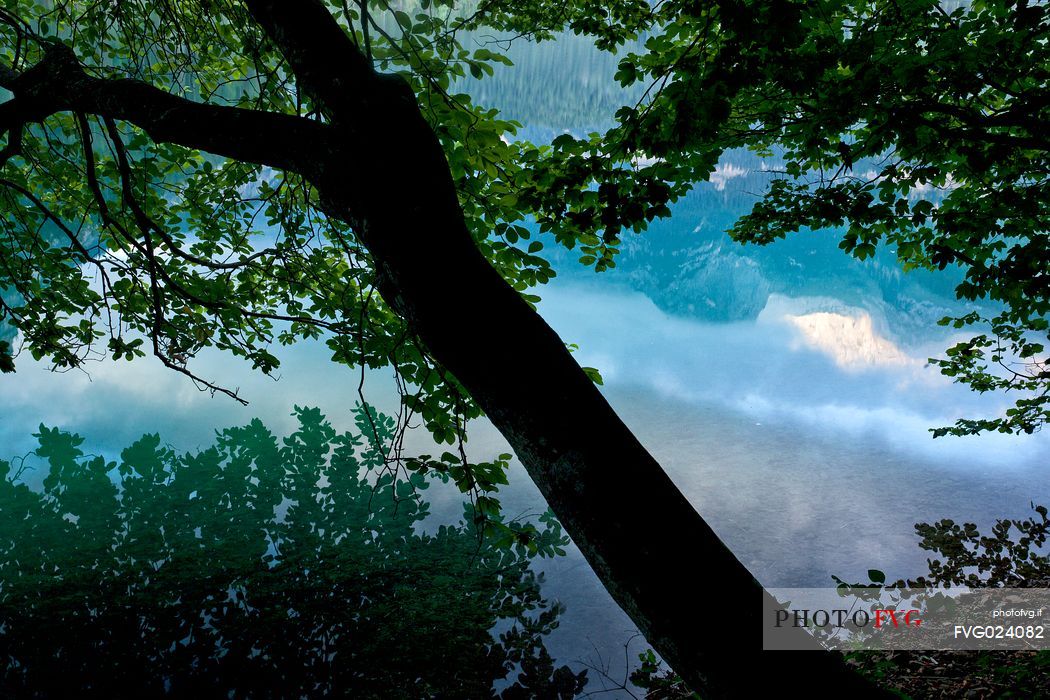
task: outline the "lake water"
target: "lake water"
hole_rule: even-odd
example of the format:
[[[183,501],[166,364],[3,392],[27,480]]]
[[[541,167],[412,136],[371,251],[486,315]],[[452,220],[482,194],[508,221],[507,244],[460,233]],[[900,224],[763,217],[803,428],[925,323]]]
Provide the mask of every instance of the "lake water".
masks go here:
[[[566,340],[580,344],[579,360],[603,372],[607,398],[730,547],[764,584],[783,587],[829,585],[831,574],[862,580],[868,568],[879,568],[892,577],[921,574],[925,558],[912,528],[915,522],[947,517],[986,526],[998,517],[1027,515],[1029,502],[1050,503],[1046,435],[930,439],[927,429],[968,411],[997,410],[1001,397],[977,397],[945,380],[923,363],[938,347],[902,348],[877,332],[862,311],[839,303],[839,313],[804,310],[811,302],[773,296],[756,320],[715,322],[668,314],[643,293],[610,280],[564,281],[546,289],[541,311]],[[206,355],[198,367],[205,376],[222,376],[252,402],[248,408],[202,393],[149,359],[129,364],[101,364],[85,373],[54,374],[31,362],[21,361],[18,373],[0,378],[6,409],[0,421],[0,442],[6,455],[24,454],[34,447],[30,436],[41,422],[87,435],[86,451],[114,456],[144,432],[157,431],[176,448],[191,450],[209,445],[215,429],[260,418],[278,434],[291,431],[294,404],[320,407],[339,429],[352,427],[348,409],[356,398],[356,374],[329,363],[325,347],[305,344],[284,351],[282,377],[276,382],[252,374],[234,359]],[[575,550],[565,557],[536,563],[548,573],[543,593],[567,605],[560,627],[548,639],[548,649],[561,662],[611,663],[610,676],[623,676],[623,645],[631,640],[631,657],[646,647]],[[540,513],[546,506],[524,472],[517,464],[501,497],[507,514]],[[488,424],[478,423],[471,434],[472,457],[491,457],[507,447]],[[458,492],[430,490],[435,523],[456,521],[463,510]],[[382,409],[393,409],[385,376],[369,377],[368,397]],[[689,542],[682,542],[683,575],[693,575]]]
[[[601,371],[609,401],[730,547],[764,584],[783,587],[829,585],[832,574],[857,580],[876,567],[894,578],[922,573],[925,560],[913,528],[916,522],[946,517],[987,526],[998,517],[1025,517],[1030,502],[1050,504],[1047,435],[931,439],[928,430],[962,417],[996,413],[1008,405],[1003,396],[978,396],[942,377],[925,361],[940,354],[953,338],[932,322],[958,309],[951,275],[905,275],[895,268],[891,251],[865,264],[845,259],[831,235],[805,234],[766,249],[742,248],[721,232],[747,205],[764,177],[762,163],[744,154],[729,154],[713,180],[676,207],[674,217],[643,237],[628,240],[619,268],[601,276],[573,269],[571,254],[555,254],[560,277],[542,291],[541,312],[567,342],[579,343],[578,360]],[[279,382],[262,378],[234,359],[205,353],[195,368],[204,377],[219,377],[252,402],[246,407],[196,391],[190,383],[149,359],[57,375],[23,357],[16,374],[0,376],[0,446],[4,457],[28,453],[38,424],[55,426],[87,436],[86,451],[113,456],[145,432],[158,432],[177,449],[191,450],[210,445],[215,429],[261,419],[279,435],[293,430],[292,405],[319,406],[339,429],[351,428],[350,407],[356,399],[357,374],[330,363],[325,346],[305,343],[278,353],[284,362]],[[568,606],[547,646],[558,662],[608,665],[609,675],[622,680],[626,661],[646,647],[575,550],[564,557],[536,562],[548,575],[542,592]],[[506,513],[540,513],[546,506],[517,464],[501,497]],[[480,421],[471,432],[471,457],[485,458],[507,450],[499,434]],[[458,492],[431,490],[434,523],[457,520],[462,510]],[[368,398],[381,409],[392,410],[394,397],[385,374],[368,377]],[[683,575],[694,575],[689,542],[681,542]],[[558,114],[535,128],[551,131],[572,115]],[[528,90],[529,80],[515,87],[497,86],[513,106],[509,90]],[[581,72],[590,80],[609,67],[602,63]],[[600,687],[599,673],[591,672],[592,688]],[[27,481],[38,484],[42,474],[28,473]]]

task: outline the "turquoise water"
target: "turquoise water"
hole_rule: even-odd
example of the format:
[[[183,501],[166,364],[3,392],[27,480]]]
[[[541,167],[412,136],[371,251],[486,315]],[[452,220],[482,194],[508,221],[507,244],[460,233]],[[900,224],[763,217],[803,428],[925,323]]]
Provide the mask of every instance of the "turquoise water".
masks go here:
[[[877,567],[893,578],[921,573],[925,558],[912,529],[915,522],[946,517],[987,525],[998,517],[1026,515],[1030,501],[1050,503],[1047,435],[932,439],[927,429],[951,423],[957,417],[996,413],[1008,405],[1003,396],[980,396],[954,385],[925,364],[955,338],[933,323],[939,316],[959,311],[950,274],[903,274],[888,251],[865,263],[848,260],[836,249],[834,235],[808,233],[767,248],[744,248],[728,240],[723,229],[746,208],[765,178],[761,162],[744,154],[728,154],[714,179],[676,207],[672,218],[642,237],[628,239],[618,269],[599,276],[574,267],[571,254],[554,255],[560,275],[542,294],[541,312],[567,342],[579,343],[578,361],[602,371],[609,401],[743,562],[768,586],[815,586],[830,583],[830,575],[858,578]],[[55,374],[23,357],[16,374],[0,376],[5,410],[0,418],[0,443],[4,457],[27,454],[40,423],[86,435],[85,451],[113,457],[145,432],[157,432],[179,451],[210,446],[216,429],[260,419],[279,436],[294,431],[293,405],[318,406],[339,430],[351,428],[358,375],[330,363],[324,345],[305,343],[278,352],[283,362],[278,382],[259,376],[234,359],[205,353],[195,367],[203,377],[220,377],[252,403],[246,407],[198,392],[189,382],[148,358],[131,364],[99,364],[81,372]],[[603,87],[612,63],[567,42],[556,56],[521,52],[514,76],[477,93],[513,111],[535,110],[533,135],[600,125],[598,114],[616,102],[616,92]],[[645,647],[628,618],[615,606],[575,549],[565,556],[532,564],[547,573],[542,595],[565,604],[560,626],[546,640],[553,657],[576,668],[607,664],[610,677],[623,678],[625,643],[631,656]],[[501,499],[508,514],[543,512],[545,505],[521,468],[516,464]],[[457,491],[435,487],[428,494],[433,514],[424,529],[459,520],[463,502]],[[482,460],[507,450],[501,437],[482,421],[472,429],[470,456]],[[375,372],[367,380],[367,397],[382,410],[394,410],[390,378]],[[543,107],[562,103],[564,89],[592,90],[594,98],[575,111]],[[553,84],[545,77],[566,64],[576,70],[547,95],[531,94]],[[40,464],[24,480],[38,486],[46,473]],[[424,436],[412,436],[413,447],[426,450]],[[685,574],[691,545],[681,542]],[[600,675],[591,669],[591,688],[601,687]]]

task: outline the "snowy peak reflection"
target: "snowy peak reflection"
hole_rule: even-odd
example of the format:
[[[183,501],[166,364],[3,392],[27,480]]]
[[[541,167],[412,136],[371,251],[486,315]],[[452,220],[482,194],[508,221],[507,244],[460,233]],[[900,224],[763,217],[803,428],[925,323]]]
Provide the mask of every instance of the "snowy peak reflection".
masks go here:
[[[794,299],[772,294],[759,317],[759,323],[779,322],[787,324],[797,332],[796,347],[801,346],[818,351],[831,358],[840,369],[853,372],[882,366],[893,367],[922,367],[926,361],[910,355],[889,338],[884,330],[877,328],[871,313],[863,309],[844,305],[831,299],[813,298]]]
[[[913,458],[919,455],[957,468],[1022,465],[1046,455],[1046,436],[987,436],[932,440],[928,429],[952,423],[958,416],[996,414],[1008,405],[1002,396],[972,392],[940,375],[936,368],[926,366],[926,359],[940,354],[953,338],[934,325],[941,334],[903,338],[877,305],[866,308],[827,296],[795,297],[765,295],[755,320],[713,321],[666,311],[646,293],[601,282],[562,281],[544,288],[540,311],[566,341],[580,345],[574,356],[582,365],[596,367],[603,374],[607,391],[637,391],[666,400],[761,422],[760,430],[787,429],[794,435],[821,435]],[[693,427],[677,423],[678,440]]]

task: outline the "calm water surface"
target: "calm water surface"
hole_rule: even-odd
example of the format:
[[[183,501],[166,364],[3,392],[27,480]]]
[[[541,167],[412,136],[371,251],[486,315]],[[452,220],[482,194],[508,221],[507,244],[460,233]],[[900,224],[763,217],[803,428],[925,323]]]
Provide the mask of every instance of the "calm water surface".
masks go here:
[[[862,579],[868,568],[880,568],[893,577],[919,574],[926,559],[912,528],[915,522],[946,517],[987,525],[999,516],[1025,516],[1030,501],[1050,503],[1045,435],[931,440],[927,430],[967,411],[995,410],[1002,399],[977,397],[945,381],[923,363],[936,347],[906,348],[879,334],[860,309],[838,303],[837,312],[815,310],[836,305],[774,296],[755,320],[714,322],[665,313],[643,292],[600,279],[563,281],[546,290],[541,312],[567,340],[581,344],[578,359],[603,371],[608,399],[736,554],[768,586],[817,586],[829,583],[831,574]],[[86,451],[114,456],[143,433],[157,431],[176,448],[191,450],[209,445],[215,429],[260,418],[277,434],[293,430],[292,405],[319,406],[340,430],[352,427],[348,408],[356,399],[357,374],[329,363],[324,346],[306,344],[283,351],[284,367],[279,382],[256,376],[230,357],[204,356],[197,369],[206,376],[222,376],[253,402],[247,408],[202,393],[149,359],[131,364],[101,364],[83,373],[54,374],[23,360],[17,374],[0,378],[6,409],[0,421],[0,442],[6,455],[24,454],[34,447],[31,435],[41,422],[87,435]],[[558,661],[610,665],[610,675],[623,677],[624,646],[635,634],[631,621],[615,606],[577,551],[563,558],[536,562],[548,575],[543,594],[568,606],[560,625],[547,642]],[[522,469],[516,464],[502,498],[508,514],[543,512],[546,506]],[[452,490],[431,489],[432,525],[459,520],[462,498]],[[506,444],[490,425],[478,423],[470,440],[473,457],[482,459],[506,450]],[[370,375],[367,397],[381,408],[394,408],[385,375]],[[689,542],[681,543],[683,575],[696,575]],[[644,648],[644,639],[633,639],[629,658]],[[26,480],[38,483],[43,474],[29,473]]]

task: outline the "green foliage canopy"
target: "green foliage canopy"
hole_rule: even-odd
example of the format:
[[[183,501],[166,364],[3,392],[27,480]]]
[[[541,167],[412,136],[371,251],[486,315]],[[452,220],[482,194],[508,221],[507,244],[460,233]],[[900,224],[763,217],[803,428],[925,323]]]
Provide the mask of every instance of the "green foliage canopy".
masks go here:
[[[972,313],[943,323],[988,328],[936,360],[944,373],[979,390],[1019,390],[1022,398],[1004,416],[965,420],[935,432],[1034,431],[1050,416],[1049,374],[1043,364],[1047,293],[1047,13],[1045,5],[1003,0],[947,6],[933,0],[726,1],[480,2],[329,2],[330,10],[376,68],[405,77],[445,151],[468,227],[487,260],[525,297],[555,274],[540,252],[551,243],[580,251],[580,262],[600,271],[613,266],[623,237],[670,213],[669,205],[712,172],[726,148],[747,147],[771,157],[770,189],[729,233],[740,241],[764,244],[800,229],[843,227],[842,249],[863,260],[879,245],[892,245],[905,268],[964,268],[960,297],[996,301],[1002,310],[991,319]],[[377,294],[375,265],[348,224],[330,215],[304,177],[167,143],[114,118],[66,111],[37,116],[30,101],[14,99],[0,108],[1,153],[0,314],[19,331],[19,348],[0,345],[0,369],[12,370],[11,356],[23,349],[64,369],[98,355],[128,360],[150,353],[212,392],[236,393],[193,370],[191,359],[206,346],[232,352],[267,374],[279,367],[273,345],[324,337],[336,362],[362,368],[390,366],[400,384],[406,417],[419,417],[440,443],[458,444],[478,407]],[[329,117],[302,91],[283,57],[237,0],[88,3],[57,0],[16,0],[0,12],[0,85],[17,94],[46,56],[69,49],[89,76],[143,82],[195,101],[324,120]],[[619,83],[646,86],[641,100],[618,111],[608,131],[535,144],[516,138],[521,126],[463,93],[464,80],[483,80],[508,59],[497,43],[472,39],[492,30],[520,41],[553,41],[566,30],[591,39],[600,50],[620,52]],[[368,163],[346,163],[367,173]]]

